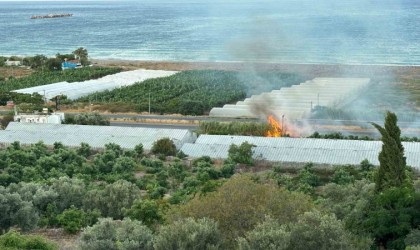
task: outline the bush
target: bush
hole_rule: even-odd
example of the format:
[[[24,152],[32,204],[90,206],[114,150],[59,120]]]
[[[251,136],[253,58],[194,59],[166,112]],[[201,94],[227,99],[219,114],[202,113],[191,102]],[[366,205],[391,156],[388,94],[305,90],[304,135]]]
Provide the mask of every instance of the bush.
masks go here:
[[[254,163],[252,156],[253,154],[252,147],[254,147],[255,146],[247,142],[245,142],[238,146],[234,144],[231,145],[228,151],[228,158],[234,162],[236,163],[240,163],[244,164],[253,165]]]
[[[124,214],[132,219],[135,219],[143,222],[145,225],[150,226],[157,222],[161,222],[163,218],[162,217],[159,206],[157,202],[153,200],[141,199],[136,199],[130,209],[128,209],[124,210]]]
[[[98,113],[83,113],[85,114],[70,115],[66,115],[66,116],[64,123],[67,124],[90,125],[96,125],[107,126],[111,125],[109,119],[102,116]]]
[[[105,249],[110,250],[136,250],[140,249],[149,250],[153,249],[153,235],[150,229],[149,229],[139,221],[135,221],[130,219],[125,219],[121,221],[114,221],[109,218],[100,219],[98,223],[91,227],[86,228],[82,233],[77,244],[81,250],[101,250]]]
[[[162,138],[153,143],[153,145],[151,151],[155,154],[161,154],[167,156],[174,156],[176,153],[176,147],[172,140],[168,138]]]
[[[268,217],[263,223],[258,225],[251,231],[247,233],[245,238],[238,238],[238,245],[240,250],[284,250],[288,249],[290,242],[290,233],[287,229],[285,225],[281,225],[276,221]]]
[[[221,248],[222,237],[217,225],[217,223],[210,219],[206,218],[195,220],[191,218],[187,218],[187,219],[174,222],[175,223],[162,227],[159,231],[159,233],[155,240],[154,247],[157,250],[201,250],[210,249],[215,250]]]
[[[296,216],[312,209],[313,205],[309,196],[299,193],[282,190],[270,185],[260,184],[256,183],[246,176],[235,176],[230,179],[214,192],[208,193],[204,196],[196,197],[184,205],[173,208],[168,214],[168,219],[174,221],[184,218],[190,217],[195,218],[211,218],[218,222],[219,227],[226,239],[232,243],[238,236],[243,236],[248,231],[253,229],[256,225],[264,220],[266,214],[278,220],[285,223],[296,220]],[[184,181],[184,190],[185,184],[189,178]]]
[[[61,226],[63,226],[64,230],[69,233],[74,234],[80,231],[82,227],[87,226],[86,222],[86,218],[87,216],[85,212],[83,210],[75,208],[76,207],[72,206],[70,208],[65,210],[63,213],[58,216],[58,220]],[[99,217],[99,214],[96,215]]]
[[[12,230],[3,235],[0,236],[0,249],[7,250],[19,250],[23,249],[44,250],[53,250],[58,249],[57,245],[51,242],[49,242],[43,238],[39,236],[31,236],[27,235],[23,236],[18,232]]]

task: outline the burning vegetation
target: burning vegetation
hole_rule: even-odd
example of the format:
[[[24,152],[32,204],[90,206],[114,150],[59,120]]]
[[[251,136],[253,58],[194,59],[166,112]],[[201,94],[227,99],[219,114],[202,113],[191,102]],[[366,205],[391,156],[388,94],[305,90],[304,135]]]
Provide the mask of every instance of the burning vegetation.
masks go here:
[[[269,125],[269,129],[266,131],[265,136],[268,137],[298,137],[299,135],[296,128],[291,124],[286,122],[283,114],[281,120],[276,119],[274,115],[269,115],[267,118]]]

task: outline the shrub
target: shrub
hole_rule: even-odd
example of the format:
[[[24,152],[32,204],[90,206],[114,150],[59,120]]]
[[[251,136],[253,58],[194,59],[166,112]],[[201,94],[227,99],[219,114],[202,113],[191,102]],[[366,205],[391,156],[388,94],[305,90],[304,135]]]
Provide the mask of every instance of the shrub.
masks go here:
[[[245,142],[238,146],[234,144],[231,145],[228,151],[228,158],[232,160],[233,162],[238,163],[253,165],[254,162],[252,157],[253,153],[252,149],[253,145],[247,142]]]
[[[177,221],[170,225],[164,226],[160,229],[155,241],[154,246],[156,250],[203,250],[210,249],[214,250],[219,249],[222,241],[221,233],[218,229],[217,223],[210,219],[206,218],[195,220],[191,218],[188,218],[184,220]]]
[[[141,199],[136,199],[130,209],[128,209],[124,210],[124,214],[132,219],[135,219],[143,222],[145,225],[150,226],[154,224],[155,222],[159,222],[163,220],[160,210],[159,206],[157,202],[153,200]]]
[[[121,221],[114,221],[109,218],[100,219],[98,223],[91,227],[86,228],[82,233],[77,244],[81,250],[101,250],[105,249],[110,250],[120,250],[118,249],[131,250],[143,249],[146,250],[153,249],[153,235],[150,229],[149,229],[139,221],[135,221],[130,219],[125,219]]]
[[[172,140],[168,138],[162,138],[153,143],[153,145],[151,151],[155,154],[161,154],[167,156],[174,156],[176,153],[176,147]]]
[[[51,242],[49,242],[43,238],[39,236],[31,236],[27,235],[23,236],[18,232],[12,230],[3,235],[0,236],[0,249],[9,250],[33,249],[36,250],[53,250],[58,249],[57,245]]]

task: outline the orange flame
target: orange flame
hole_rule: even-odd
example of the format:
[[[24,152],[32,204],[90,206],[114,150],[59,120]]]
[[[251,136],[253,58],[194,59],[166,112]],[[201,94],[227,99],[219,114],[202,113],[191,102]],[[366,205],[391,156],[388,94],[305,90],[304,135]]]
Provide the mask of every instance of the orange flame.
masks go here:
[[[270,115],[267,117],[269,125],[269,130],[264,134],[268,137],[280,137],[284,136],[289,137],[300,137],[299,127],[297,127],[292,124],[285,121],[284,116],[282,116],[282,120],[280,121],[276,120],[274,116]]]
[[[269,137],[281,137],[283,134],[283,130],[282,132],[283,127],[281,123],[275,119],[273,115],[271,115],[267,118],[270,125],[270,129],[266,132],[266,136]]]

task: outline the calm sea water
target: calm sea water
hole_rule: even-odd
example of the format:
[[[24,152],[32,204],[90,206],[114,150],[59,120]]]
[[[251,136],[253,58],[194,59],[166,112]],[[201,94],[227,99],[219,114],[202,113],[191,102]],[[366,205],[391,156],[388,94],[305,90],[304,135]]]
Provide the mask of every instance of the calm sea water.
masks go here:
[[[420,0],[299,0],[254,1],[250,0],[225,1],[197,0],[177,2],[166,0],[139,0],[134,1],[24,2],[0,2],[0,55],[26,55],[43,54],[51,56],[57,53],[69,53],[79,47],[87,48],[91,57],[100,58],[183,61],[254,61],[296,63],[382,64],[409,65],[420,65]],[[72,13],[74,17],[30,20],[31,15],[44,15],[51,13]]]

